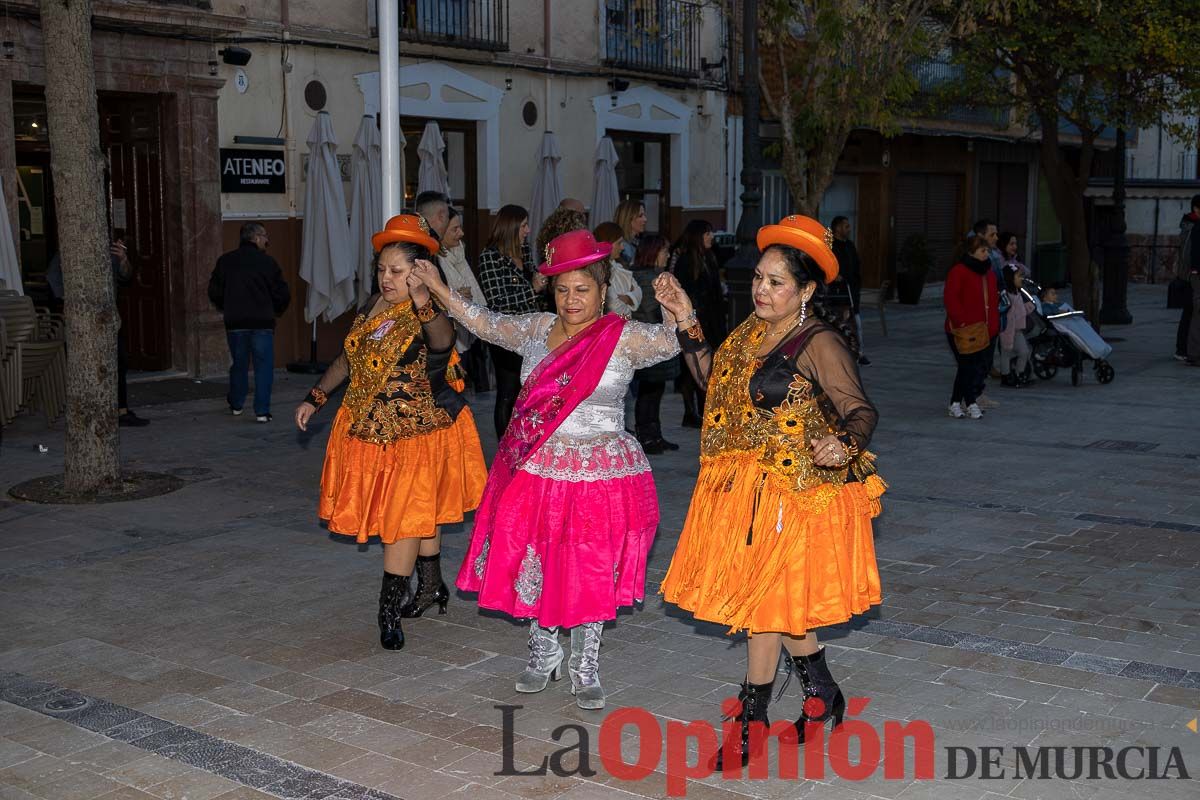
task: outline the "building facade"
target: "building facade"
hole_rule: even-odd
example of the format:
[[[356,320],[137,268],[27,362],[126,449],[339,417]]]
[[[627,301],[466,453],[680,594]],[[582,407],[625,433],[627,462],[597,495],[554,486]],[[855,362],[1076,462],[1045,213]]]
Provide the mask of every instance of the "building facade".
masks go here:
[[[126,237],[138,271],[133,285],[121,291],[119,301],[133,369],[204,375],[220,374],[228,363],[221,318],[205,297],[207,280],[218,254],[237,245],[238,229],[248,220],[262,220],[293,293],[293,303],[276,328],[277,365],[308,357],[312,328],[304,319],[305,286],[299,277],[309,134],[319,111],[330,113],[348,196],[352,143],[364,116],[379,119],[379,70],[376,0],[97,0],[93,36],[103,144],[109,159],[107,198],[113,235]],[[616,171],[622,194],[644,200],[651,228],[673,236],[694,216],[723,221],[726,202],[726,25],[718,4],[677,0],[400,0],[401,124],[406,138],[404,175],[384,178],[403,181],[407,200],[416,193],[418,143],[425,125],[435,120],[443,133],[452,197],[465,213],[469,252],[477,252],[502,204],[530,205],[541,137],[548,130],[558,138],[563,195],[591,203],[594,152],[601,137],[612,138],[620,160]],[[14,113],[0,116],[0,169],[4,173],[5,203],[18,243],[28,293],[46,295],[45,270],[64,232],[57,229],[54,190],[46,126],[43,51],[35,1],[9,3],[6,59],[0,59],[0,101]],[[274,177],[252,190],[221,181],[232,158],[243,164],[267,164]],[[350,315],[317,326],[320,358],[336,355]]]

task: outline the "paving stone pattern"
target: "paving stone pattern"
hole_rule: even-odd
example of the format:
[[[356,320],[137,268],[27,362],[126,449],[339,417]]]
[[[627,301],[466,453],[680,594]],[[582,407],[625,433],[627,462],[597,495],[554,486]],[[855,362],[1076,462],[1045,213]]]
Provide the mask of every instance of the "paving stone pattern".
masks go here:
[[[744,639],[695,621],[656,595],[684,518],[697,467],[697,434],[681,428],[678,395],[665,398],[664,430],[682,449],[653,459],[662,507],[662,527],[650,560],[647,602],[606,629],[600,667],[610,702],[601,713],[578,710],[564,680],[533,696],[513,691],[526,654],[523,626],[476,609],[468,596],[453,597],[447,613],[407,622],[408,646],[397,654],[379,649],[374,619],[381,565],[378,545],[363,547],[324,532],[313,515],[330,413],[321,414],[309,434],[297,434],[287,420],[308,379],[278,374],[273,424],[228,416],[219,397],[156,393],[147,429],[122,429],[122,454],[131,468],[171,472],[187,482],[176,494],[133,503],[88,507],[41,507],[0,499],[0,800],[351,798],[591,800],[667,797],[665,763],[641,781],[616,779],[598,759],[600,723],[618,708],[640,706],[660,721],[720,720],[720,701],[734,694],[744,671]],[[913,779],[911,742],[903,778],[844,779],[826,763],[824,776],[805,780],[705,778],[688,784],[688,796],[705,800],[745,798],[953,798],[1195,798],[1200,792],[1192,780],[1014,779],[1018,747],[1177,747],[1191,775],[1200,774],[1200,736],[1186,727],[1200,712],[1200,371],[1170,360],[1177,313],[1164,310],[1164,287],[1131,287],[1132,326],[1115,330],[1115,383],[1071,386],[1067,373],[1027,390],[987,389],[1000,405],[978,422],[945,416],[953,369],[936,307],[889,307],[889,339],[868,315],[866,386],[882,412],[874,447],[890,489],[875,537],[885,603],[859,619],[823,631],[832,671],[849,696],[870,699],[857,716],[882,732],[886,722],[928,721],[936,735],[934,780]],[[61,469],[62,431],[25,416],[2,433],[0,487]],[[595,775],[502,775],[501,705],[516,705],[512,766],[525,771],[575,738],[553,739],[562,725],[582,726]],[[999,747],[1003,779],[947,779],[948,748]],[[444,572],[451,580],[463,556],[469,521],[446,530]],[[495,447],[488,394],[472,402],[489,455]],[[797,717],[801,699],[794,683],[772,707],[773,720]],[[626,728],[620,750],[632,762],[638,739]],[[857,759],[861,741],[841,740]]]

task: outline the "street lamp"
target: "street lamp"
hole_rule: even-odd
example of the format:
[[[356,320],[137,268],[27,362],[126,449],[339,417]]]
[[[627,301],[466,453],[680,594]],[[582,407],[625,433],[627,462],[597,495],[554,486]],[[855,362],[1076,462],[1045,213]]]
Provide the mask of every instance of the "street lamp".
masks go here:
[[[1099,323],[1104,324],[1132,324],[1132,317],[1127,307],[1127,295],[1130,249],[1126,234],[1127,227],[1125,209],[1126,135],[1124,127],[1117,129],[1115,153],[1116,163],[1113,191],[1113,213],[1111,233],[1104,247],[1104,264],[1102,288],[1102,304],[1099,314]]]

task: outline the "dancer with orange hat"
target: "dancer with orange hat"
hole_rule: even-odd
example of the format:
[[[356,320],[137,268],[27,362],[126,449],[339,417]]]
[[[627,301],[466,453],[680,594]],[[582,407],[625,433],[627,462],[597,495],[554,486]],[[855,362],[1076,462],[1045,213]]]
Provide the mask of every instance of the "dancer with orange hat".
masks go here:
[[[786,650],[789,674],[798,673],[806,698],[804,713],[796,724],[802,742],[806,723],[841,722],[846,703],[814,633],[817,628],[841,623],[881,602],[880,580],[873,547],[872,526],[885,488],[866,449],[879,417],[861,385],[852,330],[841,327],[820,303],[824,288],[839,272],[829,233],[814,219],[795,215],[760,230],[756,241],[762,253],[751,284],[756,311],[727,338],[714,357],[698,324],[680,321],[680,335],[689,367],[708,393],[701,437],[701,468],[683,530],[662,588],[666,600],[692,612],[698,618],[749,633],[747,674],[740,693],[740,734],[725,742],[713,766],[747,761],[751,750],[750,723],[765,721],[782,648]],[[668,313],[683,321],[692,316],[691,304],[673,276],[665,274],[656,280],[656,295]]]
[[[578,707],[599,710],[605,702],[598,661],[603,624],[615,618],[618,609],[643,600],[646,564],[660,514],[649,463],[638,441],[624,430],[624,397],[635,370],[673,357],[680,352],[674,325],[631,322],[604,310],[612,245],[597,242],[590,231],[580,230],[559,235],[548,244],[539,272],[549,277],[557,312],[505,316],[468,302],[446,286],[430,263],[419,262],[415,273],[453,317],[480,338],[519,353],[524,357],[523,385],[488,478],[467,553],[457,579],[458,588],[478,593],[479,606],[531,621],[528,665],[516,682],[517,692],[539,692],[560,675],[565,654],[557,636],[560,628],[571,628],[571,654],[567,665]]]
[[[463,378],[454,344],[455,326],[413,274],[414,263],[433,258],[440,248],[422,217],[408,214],[392,217],[383,230],[373,236],[379,292],[368,300],[345,339],[343,351],[296,409],[295,422],[301,430],[347,377],[350,383],[330,431],[321,483],[319,514],[331,532],[354,537],[361,544],[376,536],[384,545],[384,571],[378,614],[381,646],[392,651],[402,648],[405,641],[400,619],[419,616],[436,603],[443,614],[450,594],[441,576],[439,525],[463,521],[464,513],[477,508],[486,478],[486,467],[473,416],[463,396]],[[418,584],[406,604],[415,565]]]

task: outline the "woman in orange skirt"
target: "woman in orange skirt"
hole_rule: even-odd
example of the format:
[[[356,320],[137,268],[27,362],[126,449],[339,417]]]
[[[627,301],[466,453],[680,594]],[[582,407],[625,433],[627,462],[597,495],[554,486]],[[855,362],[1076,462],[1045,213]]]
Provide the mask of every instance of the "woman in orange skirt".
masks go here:
[[[384,545],[384,572],[378,616],[382,647],[396,651],[405,645],[401,618],[419,616],[436,602],[443,614],[450,595],[441,575],[439,525],[458,522],[479,504],[487,472],[474,420],[464,397],[453,323],[411,273],[416,259],[428,260],[440,249],[421,216],[399,214],[374,236],[379,292],[368,301],[345,340],[344,349],[295,412],[296,426],[305,431],[310,418],[348,377],[351,381],[330,432],[322,478],[319,514],[333,533],[355,537],[362,544],[377,536]],[[417,580],[411,599],[405,603],[414,566]]]
[[[666,600],[692,612],[698,618],[749,634],[747,675],[740,692],[740,741],[733,736],[716,755],[714,766],[750,758],[750,722],[768,722],[767,710],[782,647],[806,694],[805,711],[796,724],[802,742],[806,723],[840,722],[846,705],[832,676],[814,629],[840,623],[882,601],[870,521],[881,512],[879,500],[885,488],[866,449],[878,417],[861,386],[852,331],[839,325],[818,301],[825,285],[838,275],[828,233],[815,219],[793,215],[758,232],[757,242],[762,254],[752,282],[755,313],[741,324],[713,356],[686,295],[671,274],[656,279],[656,296],[678,322],[686,363],[708,393],[702,430],[701,468],[683,531],[662,588]]]

